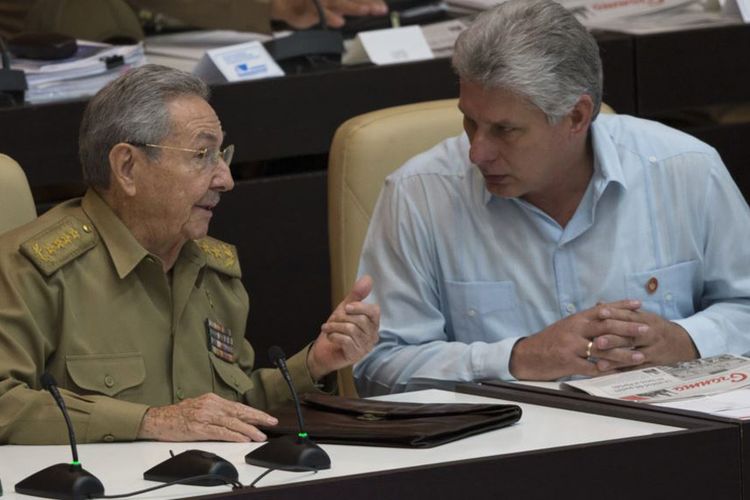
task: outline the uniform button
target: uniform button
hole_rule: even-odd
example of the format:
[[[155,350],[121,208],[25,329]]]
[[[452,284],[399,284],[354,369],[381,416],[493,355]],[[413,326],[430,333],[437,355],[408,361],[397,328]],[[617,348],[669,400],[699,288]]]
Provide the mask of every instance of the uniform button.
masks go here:
[[[181,400],[184,399],[184,394],[182,389],[180,388],[178,388],[176,392],[176,394],[177,398]]]
[[[82,226],[82,230],[87,233],[91,233],[92,230],[90,226],[86,224],[83,224]]]
[[[103,437],[103,441],[106,442],[110,443],[115,441],[114,435],[108,434],[104,436]]]
[[[572,314],[576,312],[576,308],[574,304],[573,303],[569,303],[566,305],[566,309],[568,313]]]
[[[150,263],[154,263],[155,261],[154,257],[148,256],[145,258],[146,262]]]
[[[659,285],[658,280],[656,277],[651,277],[647,282],[645,287],[648,294],[652,294],[656,292],[658,288]]]
[[[476,310],[472,308],[467,311],[468,316],[473,317],[476,315]]]
[[[104,379],[105,386],[109,388],[113,387],[115,384],[115,379],[110,375],[106,375]]]
[[[672,294],[668,292],[667,292],[664,297],[667,302],[671,302],[673,298]]]
[[[656,163],[657,159],[655,156],[651,156],[650,155],[649,160],[651,163]]]

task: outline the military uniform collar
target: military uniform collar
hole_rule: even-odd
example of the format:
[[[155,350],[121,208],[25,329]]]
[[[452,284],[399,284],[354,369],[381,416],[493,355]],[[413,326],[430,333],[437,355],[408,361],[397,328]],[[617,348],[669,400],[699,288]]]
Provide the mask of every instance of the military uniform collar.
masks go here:
[[[88,189],[82,201],[82,208],[91,221],[108,251],[118,274],[121,279],[128,275],[149,254],[135,238],[128,228],[96,191]]]

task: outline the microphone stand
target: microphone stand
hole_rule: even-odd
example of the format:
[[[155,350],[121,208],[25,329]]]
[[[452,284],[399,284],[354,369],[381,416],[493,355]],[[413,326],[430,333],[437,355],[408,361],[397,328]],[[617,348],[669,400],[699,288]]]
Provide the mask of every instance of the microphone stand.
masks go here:
[[[286,364],[284,352],[277,346],[272,346],[269,350],[269,355],[274,365],[278,367],[291,392],[294,401],[299,431],[296,435],[287,435],[274,438],[245,456],[246,463],[266,468],[297,472],[322,470],[330,468],[330,459],[326,452],[310,439],[304,429],[304,423],[299,400]]]
[[[0,39],[0,60],[2,60],[2,68],[0,68],[0,107],[16,105],[24,104],[24,93],[28,87],[26,77],[24,71],[11,69],[9,53],[7,48],[1,36]]]
[[[81,500],[104,495],[104,487],[100,480],[83,468],[78,460],[75,433],[63,399],[59,392],[55,381],[51,374],[45,372],[42,376],[42,384],[52,395],[63,414],[68,430],[73,459],[71,463],[60,463],[46,468],[24,479],[15,485],[15,491],[20,494],[67,500]]]
[[[268,41],[263,44],[270,56],[281,65],[287,73],[299,73],[303,66],[314,67],[321,62],[330,63],[340,63],[344,49],[342,32],[328,29],[323,8],[319,0],[312,0],[318,13],[319,19],[318,27],[301,31],[296,31],[288,36]]]

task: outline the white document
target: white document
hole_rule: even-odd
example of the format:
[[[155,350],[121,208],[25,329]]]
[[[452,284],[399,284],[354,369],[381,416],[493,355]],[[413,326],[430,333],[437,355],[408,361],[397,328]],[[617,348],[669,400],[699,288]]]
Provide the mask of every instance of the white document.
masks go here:
[[[217,83],[223,81],[231,82],[245,80],[253,80],[272,77],[283,76],[284,72],[270,56],[261,43],[257,41],[253,41],[210,50],[206,52],[196,67],[193,73],[209,83]]]
[[[598,29],[638,35],[644,35],[654,33],[662,33],[688,29],[722,26],[736,24],[741,22],[739,14],[731,15],[720,12],[705,11],[698,6],[689,6],[683,9],[658,12],[653,14],[606,20],[589,25],[589,29]]]
[[[355,39],[348,44],[341,64],[350,65],[371,62],[377,65],[381,65],[430,59],[435,58],[419,26],[406,27],[360,32]]]
[[[726,392],[683,400],[655,403],[659,406],[696,411],[729,418],[750,419],[750,388],[745,387],[738,389]]]

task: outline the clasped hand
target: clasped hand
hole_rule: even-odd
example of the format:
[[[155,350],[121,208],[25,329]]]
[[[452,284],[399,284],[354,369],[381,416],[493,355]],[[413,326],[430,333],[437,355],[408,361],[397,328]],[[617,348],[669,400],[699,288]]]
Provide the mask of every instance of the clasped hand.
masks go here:
[[[510,371],[516,379],[537,380],[552,380],[571,375],[595,376],[643,365],[665,364],[696,358],[698,353],[688,334],[682,327],[665,319],[658,315],[640,310],[641,302],[636,300],[624,300],[596,306],[564,318],[541,331],[516,343],[511,356]]]

